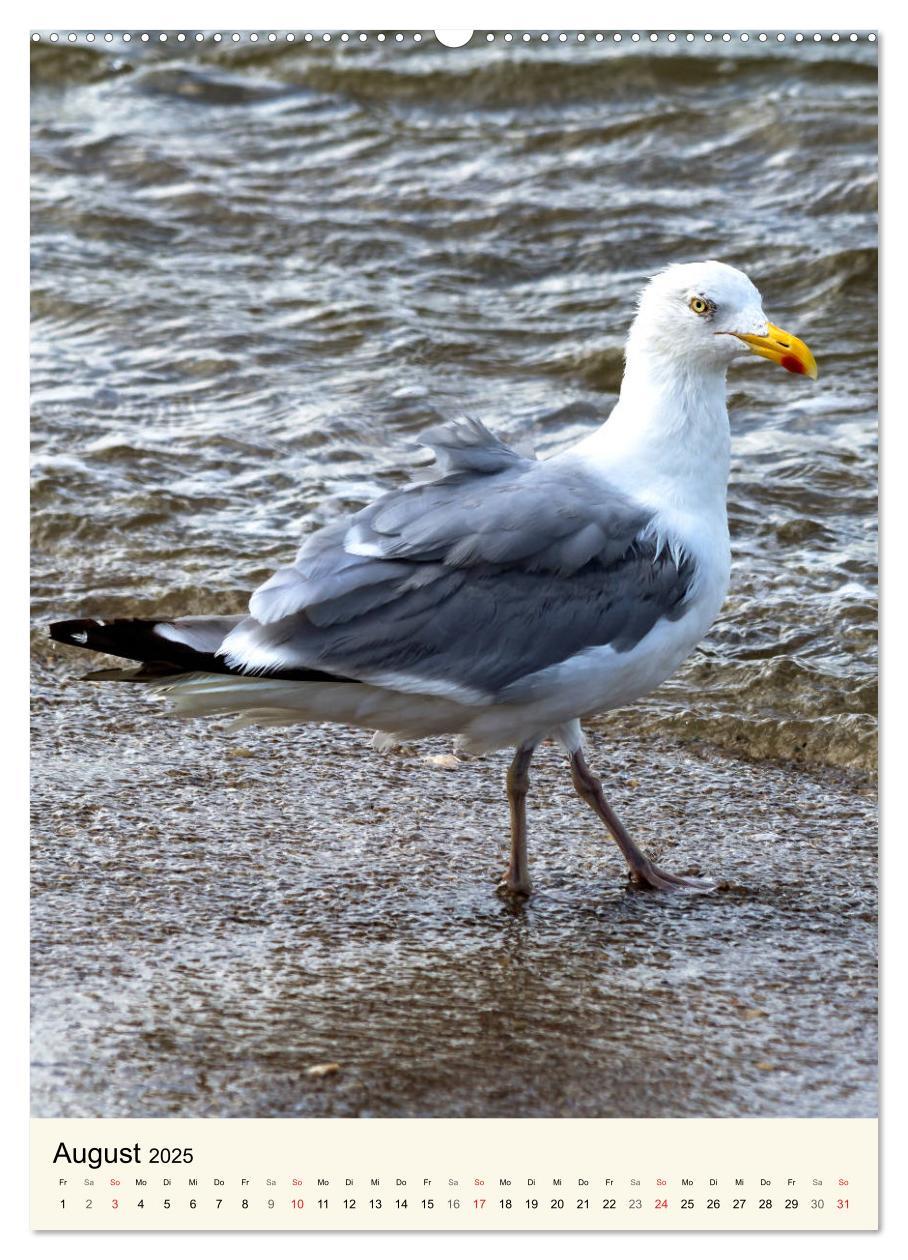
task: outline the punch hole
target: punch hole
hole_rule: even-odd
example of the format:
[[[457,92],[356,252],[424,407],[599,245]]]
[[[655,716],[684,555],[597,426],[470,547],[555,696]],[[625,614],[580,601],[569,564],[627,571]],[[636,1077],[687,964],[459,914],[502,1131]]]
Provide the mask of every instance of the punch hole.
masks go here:
[[[458,48],[467,44],[473,36],[473,30],[465,30],[445,29],[434,31],[435,36],[438,41],[445,46],[451,48]]]

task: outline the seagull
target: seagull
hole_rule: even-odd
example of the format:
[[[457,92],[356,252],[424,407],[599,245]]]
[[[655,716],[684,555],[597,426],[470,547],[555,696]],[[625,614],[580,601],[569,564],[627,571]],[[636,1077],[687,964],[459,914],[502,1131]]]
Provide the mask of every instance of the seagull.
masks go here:
[[[467,755],[514,749],[507,778],[511,856],[499,890],[515,900],[530,895],[526,815],[530,762],[541,741],[553,740],[565,748],[576,793],[595,811],[624,855],[632,888],[668,892],[709,891],[712,880],[662,871],[631,838],[585,759],[581,721],[636,702],[668,679],[701,640],[721,609],[729,583],[730,553],[726,502],[730,452],[725,376],[734,359],[751,352],[815,381],[817,365],[806,344],[767,321],[759,291],[742,271],[717,261],[670,265],[644,287],[628,337],[620,396],[606,423],[569,448],[543,460],[517,453],[475,419],[459,419],[430,428],[419,440],[434,451],[437,476],[392,491],[304,538],[293,563],[275,572],[250,598],[248,615],[63,621],[49,627],[53,640],[136,662],[130,669],[101,669],[87,677],[128,679],[157,687],[186,716],[236,715],[237,726],[334,722],[372,731],[380,749],[432,736],[454,736],[457,750]]]

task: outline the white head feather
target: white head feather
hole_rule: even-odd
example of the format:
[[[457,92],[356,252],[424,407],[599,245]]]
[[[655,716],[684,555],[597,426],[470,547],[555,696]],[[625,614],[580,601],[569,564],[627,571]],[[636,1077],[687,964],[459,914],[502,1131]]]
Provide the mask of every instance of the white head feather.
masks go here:
[[[743,272],[719,261],[710,261],[673,265],[655,276],[641,293],[636,317],[630,330],[626,351],[628,366],[636,356],[645,357],[652,368],[661,363],[674,369],[683,365],[687,372],[711,374],[724,371],[734,358],[750,353],[748,346],[739,339],[740,334],[765,335],[769,326],[758,290]]]

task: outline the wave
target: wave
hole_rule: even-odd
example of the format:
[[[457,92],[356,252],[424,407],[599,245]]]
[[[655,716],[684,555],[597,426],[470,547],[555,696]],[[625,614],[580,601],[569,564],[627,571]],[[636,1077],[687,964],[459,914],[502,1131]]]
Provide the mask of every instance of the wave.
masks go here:
[[[775,55],[734,44],[705,53],[677,44],[618,46],[611,44],[509,46],[474,44],[455,54],[439,48],[428,31],[421,45],[387,46],[330,43],[244,42],[239,45],[189,43],[182,48],[157,42],[92,46],[40,43],[30,45],[33,83],[85,83],[160,64],[192,66],[203,100],[207,89],[216,102],[221,90],[218,77],[223,71],[271,73],[278,84],[306,83],[326,92],[347,93],[374,100],[458,101],[469,106],[564,105],[573,101],[610,99],[619,94],[753,84],[778,76],[782,65],[788,82],[825,83],[842,87],[876,87],[877,76],[874,48],[848,47],[831,56],[826,49],[779,50]]]

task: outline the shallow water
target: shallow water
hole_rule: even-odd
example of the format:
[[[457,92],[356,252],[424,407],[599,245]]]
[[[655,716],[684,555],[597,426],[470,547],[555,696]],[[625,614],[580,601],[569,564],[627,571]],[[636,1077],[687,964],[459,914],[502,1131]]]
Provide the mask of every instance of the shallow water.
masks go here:
[[[876,407],[876,65],[871,45],[582,45],[440,49],[427,38],[421,46],[33,48],[33,351],[35,675],[35,1105],[40,1114],[870,1114],[874,1108],[874,871]],[[512,914],[491,893],[506,825],[500,756],[444,772],[409,754],[383,761],[350,732],[246,733],[170,721],[136,693],[75,683],[85,661],[48,647],[40,627],[55,616],[240,611],[252,586],[292,555],[297,536],[364,502],[424,461],[413,437],[440,417],[476,413],[503,437],[550,454],[603,420],[616,398],[624,336],[640,283],[664,263],[709,255],[745,268],[762,290],[771,319],[804,337],[821,365],[816,386],[755,360],[735,368],[730,388],[735,454],[729,498],[735,560],[729,602],[701,649],[657,696],[593,730],[593,760],[610,770],[619,813],[678,870],[696,863],[726,882],[715,896],[674,901],[625,894],[619,865],[548,750],[533,795],[537,898]],[[343,1070],[316,1083],[303,1069],[328,1059]]]

